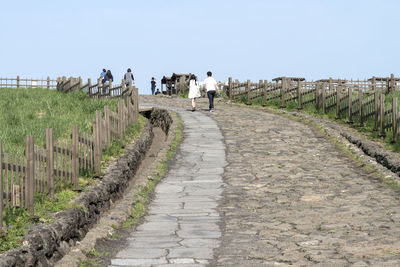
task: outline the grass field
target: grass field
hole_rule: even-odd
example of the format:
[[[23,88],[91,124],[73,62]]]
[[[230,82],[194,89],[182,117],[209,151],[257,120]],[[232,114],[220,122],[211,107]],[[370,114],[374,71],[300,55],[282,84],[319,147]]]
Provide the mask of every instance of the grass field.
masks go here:
[[[44,147],[45,133],[45,128],[53,128],[55,140],[60,138],[70,139],[72,125],[77,124],[79,129],[91,134],[91,129],[96,110],[102,110],[105,105],[109,105],[111,110],[116,111],[118,99],[88,99],[86,94],[82,92],[77,92],[65,94],[52,90],[44,89],[16,89],[0,88],[0,139],[3,145],[3,153],[15,153],[22,156],[25,146],[25,135],[34,135],[36,144]],[[75,206],[71,201],[78,193],[72,190],[72,185],[56,184],[55,200],[50,199],[46,194],[35,194],[34,207],[35,213],[40,223],[51,223],[55,213]],[[0,238],[0,253],[20,246],[27,227],[35,222],[24,209],[9,208],[4,211],[4,224],[7,234]],[[139,135],[141,129],[147,120],[143,116],[139,116],[139,122],[128,127],[122,140],[114,140],[103,152],[101,164],[103,170],[111,159],[123,155],[125,151],[124,147]],[[80,173],[79,187],[83,189],[88,185],[96,183],[90,172]]]
[[[88,101],[86,93],[80,92],[76,92],[68,94],[61,93],[54,90],[44,89],[28,89],[0,88],[0,140],[3,144],[3,152],[16,154],[22,157],[25,146],[25,136],[32,135],[35,137],[35,144],[44,147],[45,135],[45,128],[53,128],[55,141],[59,138],[66,138],[70,135],[72,125],[77,124],[80,130],[91,133],[91,128],[96,110],[101,110],[105,105],[109,105],[111,110],[116,111],[116,108],[118,99],[113,99],[99,100],[95,99]]]

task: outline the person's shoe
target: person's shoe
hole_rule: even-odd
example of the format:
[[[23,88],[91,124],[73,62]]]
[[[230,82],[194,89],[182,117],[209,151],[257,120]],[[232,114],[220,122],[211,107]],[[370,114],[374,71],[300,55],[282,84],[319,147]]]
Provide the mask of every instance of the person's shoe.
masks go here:
[[[193,107],[191,111],[194,112],[195,110]]]

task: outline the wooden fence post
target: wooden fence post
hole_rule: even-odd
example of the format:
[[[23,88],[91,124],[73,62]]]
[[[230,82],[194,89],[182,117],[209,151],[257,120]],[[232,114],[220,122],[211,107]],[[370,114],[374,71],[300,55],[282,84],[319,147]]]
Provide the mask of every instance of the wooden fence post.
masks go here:
[[[233,88],[232,83],[232,77],[229,77],[228,80],[229,100],[231,103],[233,99],[232,94],[232,86]]]
[[[281,104],[280,108],[286,108],[285,97],[286,88],[286,84],[287,82],[286,77],[284,77],[282,78],[281,87]]]
[[[315,100],[316,110],[319,110],[320,106],[319,93],[319,82],[315,82]]]
[[[390,90],[393,95],[395,91],[396,80],[395,82],[395,79],[394,74],[392,72],[390,79]]]
[[[107,95],[110,97],[111,97],[112,82],[113,81],[109,80],[108,91]]]
[[[49,192],[51,198],[54,198],[54,154],[53,133],[53,129],[51,128],[47,128],[46,131],[46,141],[47,161],[47,168],[48,188],[48,194]]]
[[[73,125],[72,128],[72,164],[73,180],[74,190],[79,190],[79,164],[78,151],[79,153],[78,146],[79,142],[78,137],[79,134],[78,127],[77,125]]]
[[[121,81],[121,87],[119,96],[122,97],[123,92],[126,90],[126,86],[125,81],[123,78]]]
[[[134,123],[137,123],[138,121],[139,114],[139,110],[138,93],[138,87],[137,89],[134,85],[133,89],[133,93],[132,96],[133,94],[134,106]]]
[[[382,93],[380,96],[380,121],[379,119],[380,127],[380,136],[384,137],[385,135],[385,95]]]
[[[0,193],[0,232],[2,232],[3,224],[3,198],[4,200],[3,191],[3,187],[4,189],[3,182],[3,170],[2,166],[3,162],[2,146],[2,142],[0,140],[0,190],[1,188]]]
[[[266,106],[266,98],[268,86],[268,81],[266,80],[264,80],[263,93],[263,102],[262,106]]]
[[[398,126],[397,121],[398,117],[398,113],[397,98],[395,97],[393,97],[392,108],[392,120],[393,134],[393,138],[392,142],[397,142],[398,134]]]
[[[98,174],[102,173],[101,172],[101,168],[100,164],[102,148],[101,147],[101,141],[100,136],[101,132],[100,130],[100,126],[101,120],[100,122],[101,116],[100,111],[96,111],[96,113],[95,124],[93,125],[94,139],[94,147],[95,153],[94,158],[95,172]]]
[[[388,78],[386,78],[386,93],[389,93],[390,91],[390,79]]]
[[[121,99],[121,103],[122,115],[122,136],[123,138],[126,128],[126,123],[125,108],[125,103],[124,99]]]
[[[299,79],[297,82],[297,93],[298,101],[298,105],[297,109],[300,110],[303,108],[302,105],[302,81]]]
[[[334,87],[333,86],[333,82],[331,77],[329,77],[329,92],[331,93],[333,91]]]
[[[121,138],[123,133],[122,132],[122,114],[121,101],[118,101],[117,105],[117,109],[118,125],[118,138]]]
[[[359,105],[359,118],[360,126],[363,126],[364,122],[363,114],[364,114],[363,108],[364,110],[363,103],[363,92],[359,89],[358,93]]]
[[[250,92],[251,86],[251,82],[248,78],[247,83],[247,89],[246,87],[247,91],[247,105],[251,105],[252,103],[251,104]]]
[[[372,79],[372,89],[374,93],[374,106],[375,118],[374,131],[377,131],[379,126],[379,96],[378,92],[376,88],[376,86],[375,75]]]
[[[132,97],[133,91],[131,83],[130,85],[129,83],[128,88],[129,93],[127,95],[127,100],[128,112],[129,124],[132,124],[133,122],[134,113],[133,106],[133,102]]]
[[[56,88],[57,92],[59,90],[61,83],[61,79],[62,78],[58,77],[57,78],[56,84],[57,83]]]
[[[47,76],[47,89],[51,88],[50,87],[50,78],[51,77]]]
[[[321,85],[322,89],[322,113],[325,114],[326,98],[326,83],[321,83],[322,87]]]
[[[35,182],[35,170],[34,149],[34,137],[32,136],[26,136],[26,151],[25,149],[26,155],[26,206],[30,215],[30,216],[34,216],[34,204]]]
[[[104,105],[104,110],[105,124],[106,128],[105,130],[106,134],[106,138],[107,144],[109,144],[111,143],[111,139],[110,122],[110,112],[109,107],[107,104],[105,107]]]
[[[92,83],[91,85],[91,80],[92,79],[88,78],[88,93],[90,98],[92,94],[91,90],[93,89],[91,89]]]
[[[17,88],[21,87],[20,86],[20,78],[18,74],[16,81]]]
[[[349,100],[348,105],[348,123],[353,123],[352,110],[353,112],[352,103],[352,86],[349,86],[348,89],[348,102]]]
[[[340,82],[339,82],[336,89],[336,119],[340,119],[340,112],[341,92],[342,86]]]
[[[184,76],[181,76],[179,81],[180,83],[179,87],[181,88],[179,89],[181,94],[184,94],[185,90],[185,80]]]
[[[102,93],[103,95],[103,89],[102,78],[98,78],[97,83],[97,97],[95,98],[99,98]]]

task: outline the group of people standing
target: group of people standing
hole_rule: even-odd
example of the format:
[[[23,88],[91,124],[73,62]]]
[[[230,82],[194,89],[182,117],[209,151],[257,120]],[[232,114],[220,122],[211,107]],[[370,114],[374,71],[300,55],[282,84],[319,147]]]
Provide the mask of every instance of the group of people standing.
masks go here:
[[[214,111],[214,98],[216,94],[218,91],[218,84],[216,80],[212,77],[212,72],[208,70],[207,74],[207,78],[204,80],[203,84],[206,90],[208,99],[209,99],[209,111],[212,112]],[[190,78],[189,85],[189,91],[188,98],[192,99],[192,111],[193,113],[196,109],[196,99],[200,97],[201,97],[200,88],[200,86],[197,80],[197,78],[193,73]]]
[[[109,81],[113,82],[113,76],[110,70],[103,69],[100,75],[100,78],[102,78],[102,84],[104,84]]]
[[[204,87],[206,90],[209,101],[209,111],[212,112],[214,111],[214,100],[215,96],[218,91],[218,84],[216,80],[212,76],[212,72],[208,70],[207,77],[203,83]],[[196,99],[201,97],[200,86],[196,76],[193,74],[191,74],[189,82],[189,91],[188,98],[192,99],[192,112],[196,111]],[[103,69],[99,77],[102,78],[102,85],[109,81],[113,82],[113,76],[110,70]],[[129,67],[124,75],[124,80],[127,87],[134,84],[134,77],[130,68]],[[151,82],[151,89],[152,95],[157,95],[161,93],[158,88],[156,92],[156,81],[154,77],[152,77]]]
[[[113,76],[110,70],[103,69],[100,75],[100,78],[102,78],[102,84],[106,84],[105,83],[110,81],[113,82]],[[127,71],[124,76],[125,85],[128,87],[129,85],[133,85],[134,83],[134,77],[130,68],[128,68]]]

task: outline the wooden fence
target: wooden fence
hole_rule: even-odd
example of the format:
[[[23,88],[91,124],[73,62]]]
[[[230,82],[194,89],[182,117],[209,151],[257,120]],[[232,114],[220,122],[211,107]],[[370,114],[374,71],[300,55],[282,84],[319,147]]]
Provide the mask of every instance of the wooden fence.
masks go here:
[[[390,78],[379,78],[373,77],[368,80],[337,80],[329,79],[309,82],[302,78],[279,77],[270,82],[266,80],[260,80],[257,84],[249,80],[245,82],[234,81],[230,78],[227,86],[224,86],[224,97],[232,102],[240,99],[250,105],[255,101],[265,106],[269,101],[275,101],[282,107],[286,107],[289,102],[295,103],[297,109],[301,109],[310,104],[315,105],[316,109],[323,113],[331,112],[334,109],[337,118],[344,118],[350,123],[358,122],[361,126],[368,120],[372,118],[374,121],[374,130],[377,130],[381,136],[385,136],[387,131],[391,130],[393,134],[392,142],[397,142],[400,122],[397,100],[393,93],[400,88],[400,78],[395,78],[393,73]],[[391,103],[385,103],[385,96],[389,94],[393,94],[393,99]]]
[[[102,78],[99,78],[95,84],[92,84],[91,79],[88,79],[87,83],[83,84],[81,77],[75,78],[71,77],[67,79],[66,77],[58,77],[57,80],[57,87],[56,85],[57,90],[62,92],[67,93],[79,90],[82,90],[88,93],[89,97],[94,98],[126,97],[128,94],[132,92],[132,85],[130,84],[127,86],[124,80],[122,80],[120,85],[113,86],[112,82],[110,81],[102,83]]]
[[[50,79],[50,77],[47,77],[47,79],[33,79],[21,78],[18,76],[15,78],[1,78],[0,76],[0,87],[15,88],[44,88],[55,89],[57,86],[57,80]]]
[[[97,110],[93,123],[92,134],[85,133],[79,130],[77,126],[72,127],[70,139],[53,141],[53,129],[46,129],[46,143],[44,148],[34,145],[34,136],[26,136],[25,157],[18,157],[10,153],[3,153],[1,140],[0,142],[0,188],[4,188],[0,192],[0,227],[3,227],[3,208],[12,208],[17,207],[27,209],[32,217],[34,213],[34,193],[47,193],[54,198],[54,189],[56,184],[71,184],[75,190],[79,190],[79,172],[85,170],[93,170],[100,174],[100,163],[102,155],[102,150],[114,140],[122,138],[127,127],[138,121],[139,108],[138,103],[138,92],[136,88],[129,87],[130,92],[118,102],[117,113],[110,110],[108,106],[104,106],[104,112]]]

